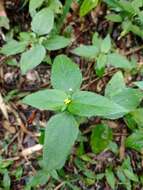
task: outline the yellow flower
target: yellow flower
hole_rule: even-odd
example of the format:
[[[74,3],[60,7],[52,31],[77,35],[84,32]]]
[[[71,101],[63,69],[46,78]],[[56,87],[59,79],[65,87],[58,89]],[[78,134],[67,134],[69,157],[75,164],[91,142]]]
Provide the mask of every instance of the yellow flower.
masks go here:
[[[71,99],[67,98],[63,101],[65,102],[63,103],[67,105],[71,103]]]

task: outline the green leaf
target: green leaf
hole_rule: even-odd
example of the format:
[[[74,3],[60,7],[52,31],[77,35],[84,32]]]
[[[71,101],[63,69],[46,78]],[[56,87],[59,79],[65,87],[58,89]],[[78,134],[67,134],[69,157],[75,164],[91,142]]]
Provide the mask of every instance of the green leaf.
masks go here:
[[[135,14],[134,9],[132,6],[131,2],[126,1],[122,0],[120,0],[119,2],[118,0],[118,5],[125,11],[132,14]]]
[[[116,14],[108,14],[106,17],[106,19],[113,22],[118,22],[116,23],[121,22],[122,22],[122,17],[120,15]]]
[[[30,44],[35,43],[36,35],[32,32],[20,32],[19,35],[19,39],[20,41],[24,41],[25,43],[25,41],[29,43]]]
[[[128,62],[127,58],[117,53],[112,53],[108,55],[108,64],[114,66],[116,68],[130,69],[134,68],[133,67],[129,61]]]
[[[111,100],[117,104],[131,111],[133,111],[140,103],[143,97],[143,96],[142,92],[137,89],[126,88],[121,91],[116,93],[116,91],[114,95],[112,93],[112,97]]]
[[[36,9],[40,7],[41,7],[42,3],[43,5],[44,0],[39,0],[41,1],[37,0],[30,0],[29,5],[29,11],[32,18],[36,13]]]
[[[135,84],[135,85],[142,90],[143,90],[143,81],[138,81],[133,83]]]
[[[101,47],[101,52],[106,53],[108,53],[110,51],[111,47],[111,39],[109,35],[108,35],[102,40]]]
[[[63,6],[60,0],[50,0],[49,4],[50,2],[49,7],[49,8],[53,10],[54,12],[55,13],[60,14],[58,13],[62,13],[65,11],[62,12],[62,8]]]
[[[143,1],[141,0],[133,0],[131,4],[132,4],[132,7],[136,10],[138,8],[142,7],[143,5]]]
[[[68,109],[72,114],[76,114],[76,115],[88,117],[95,116],[101,116],[107,118],[114,119],[119,118],[128,113],[128,110],[124,108],[105,97],[91,92],[84,91],[80,91],[73,94],[71,103],[69,104]]]
[[[10,190],[11,179],[10,178],[9,174],[7,170],[5,170],[3,178],[3,184],[4,190]]]
[[[131,116],[132,111],[131,113],[127,114],[124,119],[125,122],[128,128],[132,130],[136,129],[137,125],[132,115]]]
[[[127,180],[125,174],[123,173],[123,169],[120,167],[118,167],[117,170],[116,175],[117,173],[117,176],[122,183],[125,184]]]
[[[64,48],[70,44],[71,40],[71,39],[63,37],[65,36],[60,36],[56,35],[57,36],[54,36],[48,39],[44,42],[44,47],[50,51],[52,51]]]
[[[41,63],[44,58],[46,54],[45,48],[41,45],[36,45],[36,46],[31,48],[31,49],[27,51],[22,54],[20,62],[20,66],[22,73],[22,74],[26,74],[26,72],[27,72],[34,68]]]
[[[30,177],[30,178],[26,186],[25,190],[31,190],[32,187],[36,187],[40,185],[45,185],[48,181],[50,177],[48,173],[43,170],[39,170],[36,174],[35,176]]]
[[[92,38],[92,44],[99,48],[100,48],[100,47],[102,40],[99,36],[100,35],[96,32],[95,32]]]
[[[12,40],[10,41],[1,48],[0,53],[5,55],[8,56],[14,55],[22,52],[25,50],[28,44],[27,42],[19,42],[15,40]]]
[[[106,86],[105,91],[105,96],[109,98],[113,98],[111,97],[115,95],[114,94],[118,93],[124,89],[125,89],[126,86],[125,85],[124,79],[123,75],[121,71],[120,71],[116,73],[115,73],[111,79]]]
[[[140,128],[140,126],[143,127],[143,108],[139,108],[135,110],[136,111],[131,112],[132,117],[138,125]]]
[[[23,170],[22,166],[20,167],[19,167],[14,171],[13,171],[12,175],[15,176],[16,180],[20,180],[22,176],[23,172]]]
[[[143,131],[141,130],[139,130],[135,132],[127,138],[125,142],[125,146],[128,148],[135,149],[135,150],[140,152],[143,151]]]
[[[119,0],[103,0],[106,4],[113,8],[115,8],[119,6],[118,1]]]
[[[107,63],[107,55],[105,54],[100,54],[98,58],[97,57],[97,61],[95,65],[95,68],[97,76],[102,77],[104,73],[105,67]]]
[[[73,54],[84,57],[85,58],[91,59],[95,59],[97,55],[99,52],[99,48],[97,46],[89,45],[81,45],[81,46],[76,48],[73,50],[72,51]]]
[[[115,188],[116,179],[114,174],[112,170],[110,169],[106,169],[105,174],[107,181],[111,188],[114,190]]]
[[[108,146],[108,150],[109,150],[115,154],[116,155],[118,155],[119,151],[118,145],[114,142],[111,141]]]
[[[32,30],[39,35],[43,35],[47,34],[53,29],[54,23],[54,14],[52,10],[48,8],[45,8],[43,9],[37,13],[36,14],[33,18],[32,21],[31,26],[32,24]]]
[[[138,178],[136,174],[134,174],[133,169],[131,163],[130,157],[128,155],[127,157],[124,161],[122,165],[122,168],[125,175],[128,179],[133,181],[138,182]]]
[[[117,171],[116,173],[119,180],[123,185],[125,187],[126,187],[127,190],[132,190],[132,186],[130,180],[127,179],[124,173],[122,168],[120,166],[119,168],[118,166]]]
[[[16,59],[12,58],[10,58],[6,60],[5,63],[6,64],[12,66],[20,67],[19,66],[19,65]]]
[[[128,179],[129,179],[135,182],[138,182],[138,178],[137,175],[136,175],[131,171],[127,169],[122,170],[124,171],[124,173]]]
[[[80,16],[84,16],[90,12],[90,11],[98,5],[99,0],[84,0],[80,8]]]
[[[114,102],[128,110],[133,111],[140,103],[143,97],[143,95],[141,91],[137,89],[127,88],[125,85],[124,79],[122,74],[121,72],[117,72],[112,78],[107,85],[105,91],[105,95],[109,98]]]
[[[79,68],[78,67],[72,60],[65,55],[60,55],[56,57],[53,64],[51,78],[52,85],[54,88],[63,90],[68,91],[74,91],[80,88],[80,86],[82,82],[82,75]]]
[[[12,166],[13,161],[11,159],[9,160],[3,160],[1,156],[0,157],[0,170],[6,171],[6,167],[7,169],[11,164]]]
[[[7,29],[8,31],[10,29],[9,22],[9,20],[7,16],[0,16],[0,27],[3,27]]]
[[[142,38],[143,37],[143,33],[142,29],[138,26],[134,24],[130,24],[129,29],[130,31],[139,36]]]
[[[100,124],[96,126],[95,127],[92,131],[91,138],[90,142],[92,150],[95,154],[97,154],[101,152],[108,147],[109,144],[112,139],[112,129],[108,127],[109,126],[102,124]]]
[[[27,96],[23,99],[23,103],[24,103],[37,108],[43,110],[61,110],[64,105],[64,101],[67,97],[66,93],[63,92],[63,91],[52,89],[48,89],[46,90],[42,90],[31,94]]]
[[[45,137],[44,147],[43,154],[43,163],[47,171],[51,171],[53,170],[60,169],[64,164],[67,158],[68,154],[69,154],[74,143],[77,137],[78,133],[78,125],[76,121],[73,116],[67,113],[64,113],[53,116],[50,120],[49,120],[46,128]]]
[[[131,160],[129,156],[127,156],[124,160],[122,164],[122,169],[127,169],[131,171],[132,173],[133,171],[131,163]]]

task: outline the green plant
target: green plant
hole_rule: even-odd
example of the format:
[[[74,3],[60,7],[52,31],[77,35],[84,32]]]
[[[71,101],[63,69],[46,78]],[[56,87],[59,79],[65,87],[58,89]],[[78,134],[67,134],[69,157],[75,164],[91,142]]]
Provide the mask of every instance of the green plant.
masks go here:
[[[107,148],[108,148],[109,145],[112,140],[113,136],[111,127],[110,129],[109,126],[101,124],[98,125],[96,125],[93,129],[92,131],[90,145],[91,143],[92,153],[93,151],[96,155],[97,154],[101,152]]]
[[[11,160],[5,161],[0,157],[0,175],[2,176],[2,180],[0,180],[0,187],[1,187],[5,190],[10,190],[11,180],[9,175],[9,171],[8,168],[12,163],[12,161]]]
[[[82,82],[82,75],[77,65],[72,62],[66,55],[60,55],[56,57],[52,66],[51,81],[52,85],[54,89],[49,89],[36,92],[24,98],[23,102],[27,104],[42,110],[50,110],[59,113],[54,116],[48,121],[45,133],[45,137],[43,155],[43,163],[44,169],[48,171],[49,173],[55,170],[59,169],[63,166],[70,151],[77,138],[79,131],[78,127],[80,123],[78,122],[80,117],[85,117],[98,116],[110,119],[116,119],[122,117],[136,108],[139,104],[143,96],[140,90],[127,88],[121,83],[116,92],[117,84],[115,87],[114,84],[115,80],[121,80],[120,83],[122,82],[122,77],[123,77],[121,73],[117,73],[106,88],[106,97],[97,94],[92,92],[80,91],[80,87]],[[127,97],[129,101],[124,101]]]
[[[8,40],[7,44],[2,47],[0,51],[0,53],[1,53],[7,56],[12,56],[17,54],[22,53],[20,60],[20,67],[22,74],[25,74],[30,70],[34,68],[41,63],[41,62],[46,61],[47,55],[46,56],[47,52],[46,50],[48,50],[48,54],[50,51],[54,51],[60,49],[61,49],[69,45],[71,40],[70,39],[63,36],[57,34],[54,31],[55,23],[54,25],[55,15],[60,13],[60,9],[62,5],[59,0],[49,1],[40,1],[30,0],[29,7],[29,11],[32,18],[31,27],[32,32],[21,32],[17,40],[14,39]],[[13,62],[15,63],[13,64],[18,66],[18,62]]]
[[[124,160],[121,166],[118,166],[116,169],[112,168],[107,168],[105,171],[105,176],[109,185],[110,185],[111,189],[117,189],[119,185],[123,185],[121,186],[127,189],[128,190],[129,190],[133,189],[135,184],[139,183],[139,179],[137,175],[134,173],[131,163],[130,157],[127,156]]]
[[[85,16],[87,14],[94,8],[98,5],[99,1],[100,0],[83,0],[83,1],[80,7],[80,16]]]
[[[107,20],[118,23],[121,23],[121,26],[123,30],[121,34],[121,37],[125,35],[130,32],[132,32],[141,37],[143,37],[143,30],[142,32],[143,26],[143,21],[142,16],[143,18],[143,12],[141,9],[143,5],[143,1],[141,0],[132,0],[128,1],[124,0],[104,0],[104,1],[109,7],[111,11],[111,13],[110,13],[106,16]]]
[[[114,51],[114,50],[112,47],[111,39],[109,35],[108,35],[103,39],[102,39],[98,36],[98,32],[93,35],[92,41],[92,45],[82,45],[72,50],[72,53],[77,54],[75,55],[81,56],[85,58],[90,59],[94,61],[96,61],[96,63],[94,67],[95,70],[97,75],[101,77],[103,76],[105,68],[105,66],[110,65],[114,66],[116,68],[120,68],[130,70],[134,68],[135,66],[136,65],[129,61],[127,61],[129,60],[125,57]]]
[[[133,184],[131,183],[136,183],[136,185],[139,181],[139,178],[138,177],[134,172],[132,167],[130,158],[128,157],[124,159],[124,161],[121,166],[117,167],[116,172],[116,174],[119,180],[124,187],[126,187],[127,190],[131,190],[133,188]]]

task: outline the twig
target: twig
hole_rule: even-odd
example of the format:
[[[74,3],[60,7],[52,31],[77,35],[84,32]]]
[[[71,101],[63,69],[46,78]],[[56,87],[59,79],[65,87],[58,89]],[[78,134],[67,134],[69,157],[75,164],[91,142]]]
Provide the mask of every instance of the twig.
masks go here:
[[[34,174],[36,174],[36,170],[35,169],[32,165],[27,156],[28,155],[23,155],[25,154],[21,155],[23,154],[20,155],[23,156],[25,160],[29,165],[30,162],[30,166]],[[22,151],[22,153],[24,149],[21,141],[20,137],[18,137],[19,141],[19,144]]]
[[[120,160],[122,161],[124,159],[125,155],[125,140],[126,136],[124,135],[122,135],[121,138],[121,144],[119,152],[120,152]],[[123,134],[126,134],[126,130],[123,130]]]
[[[143,45],[140,46],[135,48],[134,48],[124,53],[124,55],[128,56],[129,55],[133,54],[143,49]]]
[[[24,149],[21,153],[22,156],[27,156],[32,154],[38,151],[42,150],[43,146],[40,144],[36,144],[38,145],[35,145],[29,148]]]
[[[64,182],[63,182],[59,184],[54,190],[58,190],[66,183]]]
[[[20,157],[18,156],[14,157],[13,157],[6,159],[3,160],[5,161],[16,161],[20,159]]]
[[[32,132],[28,131],[21,119],[19,115],[13,107],[15,106],[11,103],[12,106],[9,105],[8,108],[15,116],[18,124],[21,128],[24,133],[29,134],[27,135],[34,137],[39,135],[37,134],[33,134]]]

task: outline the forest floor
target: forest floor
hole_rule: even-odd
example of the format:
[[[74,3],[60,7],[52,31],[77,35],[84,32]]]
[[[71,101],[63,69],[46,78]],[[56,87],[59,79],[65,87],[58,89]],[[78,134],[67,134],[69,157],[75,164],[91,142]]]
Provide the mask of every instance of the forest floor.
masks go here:
[[[18,67],[5,64],[7,57],[1,54],[0,59],[0,95],[4,98],[5,104],[5,115],[0,111],[0,167],[4,168],[3,172],[7,172],[3,180],[3,173],[0,173],[0,184],[6,183],[11,183],[10,190],[23,190],[30,176],[34,175],[39,168],[39,160],[42,155],[42,146],[39,145],[39,139],[40,133],[44,131],[45,125],[52,113],[48,111],[41,111],[31,107],[22,104],[21,99],[26,95],[44,88],[50,88],[50,76],[51,66],[47,64],[41,64],[35,69],[22,76]],[[111,189],[104,177],[106,168],[112,167],[113,171],[115,170],[123,164],[125,158],[129,156],[134,173],[138,175],[143,175],[143,156],[139,153],[133,150],[125,148],[124,143],[125,139],[130,133],[123,119],[112,121],[108,120],[106,121],[113,132],[114,141],[117,145],[115,153],[109,150],[106,150],[97,155],[92,152],[90,146],[90,136],[93,126],[100,123],[102,119],[97,117],[93,117],[80,127],[81,130],[84,136],[81,142],[77,142],[73,149],[72,153],[63,169],[58,172],[61,178],[60,181],[50,178],[46,185],[42,185],[33,189],[44,190],[72,189],[93,190],[109,190]],[[86,60],[72,54],[70,50],[81,44],[87,45],[91,44],[92,37],[95,31],[99,33],[100,37],[105,37],[109,32],[118,51],[129,58],[133,56],[137,58],[139,64],[143,63],[142,39],[130,33],[119,40],[119,35],[121,31],[119,25],[108,22],[105,18],[107,7],[101,4],[98,8],[94,10],[85,17],[80,18],[78,14],[78,7],[74,7],[68,15],[62,29],[62,34],[68,27],[71,30],[73,39],[72,45],[62,50],[51,52],[50,55],[52,59],[57,55],[63,53],[72,58],[79,66],[82,72],[84,80],[82,87],[83,90],[88,90],[102,94],[103,94],[106,85],[113,75],[118,69],[111,67],[107,68],[105,73],[102,79],[96,76],[93,68],[94,64],[92,61]],[[11,28],[8,35],[12,34],[13,32],[15,37],[19,31],[29,31],[30,18],[27,6],[23,7],[15,1],[15,2],[7,5],[6,10],[10,23]],[[125,81],[128,86],[132,86],[132,81],[142,80],[143,76],[141,73],[132,74],[127,72],[125,75]],[[5,43],[4,38],[8,31],[2,28],[0,44],[1,46]],[[133,190],[140,190],[143,188],[143,184],[131,182],[133,186]],[[128,188],[119,183],[118,190],[123,190]],[[68,181],[68,186],[65,186],[65,181]],[[3,187],[0,187],[0,189],[7,189]]]

